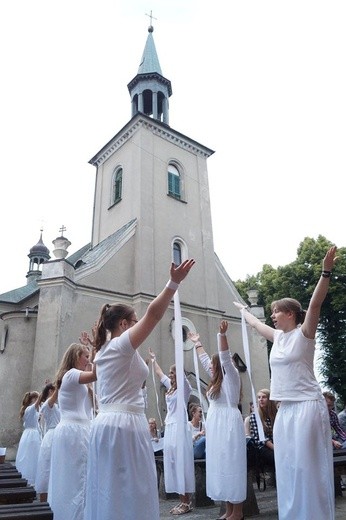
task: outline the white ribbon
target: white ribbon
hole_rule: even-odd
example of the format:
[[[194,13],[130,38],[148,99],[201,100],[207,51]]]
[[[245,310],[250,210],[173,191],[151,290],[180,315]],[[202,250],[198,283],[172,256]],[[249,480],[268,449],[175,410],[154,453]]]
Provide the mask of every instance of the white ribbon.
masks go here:
[[[252,399],[254,407],[254,411],[256,419],[258,432],[260,441],[264,441],[265,437],[262,422],[258,412],[257,402],[257,398],[256,394],[252,380],[251,363],[250,358],[250,354],[248,338],[247,330],[247,326],[244,314],[244,309],[242,309],[241,312],[242,336],[243,342],[243,346],[247,368],[248,373],[251,386]]]
[[[193,352],[194,350],[193,357],[194,367],[196,378],[198,392],[200,404],[202,409],[203,423],[203,430],[205,426],[205,415],[202,404],[202,395],[200,381],[199,370],[198,357],[197,352],[195,347],[194,345]]]
[[[177,290],[174,295],[174,304],[175,348],[176,381],[177,385],[177,422],[176,427],[177,437],[176,441],[177,449],[177,490],[178,494],[185,495],[186,491],[185,480],[185,467],[184,452],[186,416],[186,410],[184,398],[184,370],[182,324],[181,310],[178,292]]]
[[[151,363],[152,368],[151,369],[154,388],[156,400],[156,405],[159,418],[160,422],[160,429],[162,432],[163,428],[163,424],[162,417],[160,411],[159,402],[159,398],[156,385],[156,380],[154,366],[154,362]]]

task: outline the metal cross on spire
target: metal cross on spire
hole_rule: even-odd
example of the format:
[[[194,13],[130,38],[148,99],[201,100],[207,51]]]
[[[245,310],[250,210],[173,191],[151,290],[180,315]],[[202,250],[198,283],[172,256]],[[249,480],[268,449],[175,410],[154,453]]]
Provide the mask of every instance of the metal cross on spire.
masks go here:
[[[66,232],[66,228],[63,224],[59,230],[60,233],[61,231],[61,235],[62,237],[65,230]]]
[[[150,15],[146,13],[144,14],[150,18],[150,26],[152,26],[152,21],[153,19],[157,20],[157,18],[153,17],[152,13],[152,9],[150,12]]]

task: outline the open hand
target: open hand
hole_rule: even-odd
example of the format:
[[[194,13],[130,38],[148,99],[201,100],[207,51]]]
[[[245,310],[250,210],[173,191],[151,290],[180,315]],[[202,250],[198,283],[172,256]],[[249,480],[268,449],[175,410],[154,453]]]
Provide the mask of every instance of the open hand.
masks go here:
[[[173,262],[171,265],[170,272],[170,276],[172,281],[179,284],[188,274],[190,270],[193,266],[195,264],[195,260],[194,259],[190,259],[183,262],[178,266],[176,266]]]
[[[188,335],[188,339],[189,339],[195,343],[199,341],[200,337],[200,336],[197,332],[193,332],[189,331],[187,337]]]
[[[227,332],[228,326],[228,322],[225,320],[223,320],[220,322],[219,331],[221,334],[225,334]]]

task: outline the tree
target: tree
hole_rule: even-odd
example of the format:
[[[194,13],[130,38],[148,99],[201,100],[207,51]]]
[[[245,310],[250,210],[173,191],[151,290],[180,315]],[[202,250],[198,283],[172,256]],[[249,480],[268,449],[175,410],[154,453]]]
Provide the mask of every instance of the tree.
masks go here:
[[[272,302],[287,296],[297,299],[301,303],[303,308],[307,308],[312,293],[321,273],[322,262],[325,252],[333,244],[320,234],[316,240],[306,237],[300,244],[297,251],[297,257],[295,261],[285,266],[279,266],[276,270],[269,264],[264,265],[261,272],[247,277],[245,281],[235,281],[235,286],[244,300],[248,301],[247,291],[255,288],[258,292],[258,304],[265,308],[266,324],[273,325],[270,318]],[[338,257],[330,283],[330,288],[321,310],[321,316],[317,333],[317,339],[322,351],[320,370],[323,378],[323,384],[336,392],[343,402],[346,403],[346,248],[339,248]],[[269,343],[268,347],[269,351],[271,347]]]

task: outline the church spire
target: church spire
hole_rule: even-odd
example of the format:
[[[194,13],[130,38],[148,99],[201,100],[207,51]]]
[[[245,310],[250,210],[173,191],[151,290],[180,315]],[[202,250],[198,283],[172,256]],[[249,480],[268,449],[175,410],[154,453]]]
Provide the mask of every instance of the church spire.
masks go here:
[[[43,228],[40,231],[40,237],[38,243],[31,248],[28,256],[30,260],[29,266],[29,270],[27,273],[27,284],[34,279],[40,278],[42,274],[42,264],[50,259],[50,252],[48,248],[44,244],[42,238]]]
[[[169,123],[169,98],[172,93],[171,82],[162,75],[162,73],[153,37],[152,14],[150,14],[150,25],[148,28],[148,35],[144,50],[137,74],[128,85],[128,89],[131,97],[132,117],[137,113],[141,112],[168,125]]]

